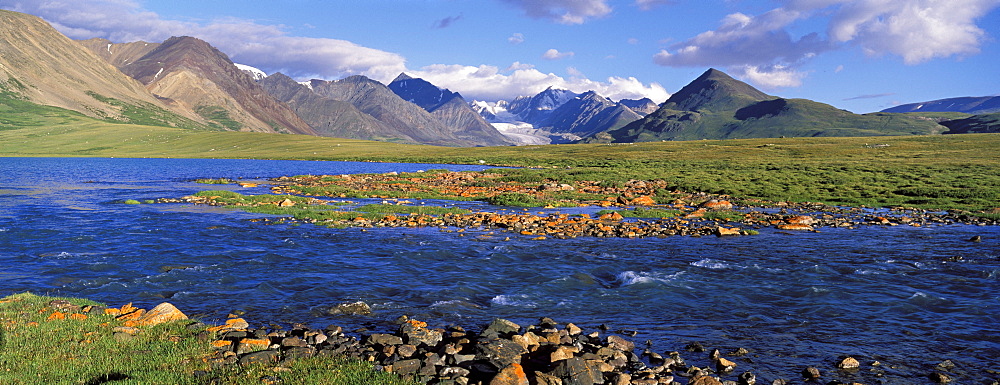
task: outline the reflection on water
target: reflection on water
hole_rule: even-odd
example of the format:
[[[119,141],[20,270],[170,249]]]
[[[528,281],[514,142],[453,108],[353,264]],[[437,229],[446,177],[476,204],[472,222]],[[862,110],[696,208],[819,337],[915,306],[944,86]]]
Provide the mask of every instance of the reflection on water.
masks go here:
[[[133,301],[148,308],[166,299],[188,312],[213,321],[238,308],[256,322],[288,321],[351,326],[373,320],[327,316],[326,309],[340,303],[362,300],[373,306],[376,320],[408,314],[441,326],[454,322],[470,328],[499,316],[527,324],[544,315],[592,329],[601,324],[640,331],[635,341],[651,340],[658,351],[676,350],[693,341],[725,351],[743,347],[752,351],[752,362],[738,361],[740,370],[753,370],[761,380],[796,379],[801,368],[811,365],[829,368],[836,356],[850,354],[865,362],[882,361],[887,369],[884,378],[865,371],[838,379],[870,383],[920,383],[939,360],[952,359],[972,379],[982,378],[1000,352],[995,325],[1000,325],[999,229],[990,227],[957,226],[916,228],[906,226],[787,234],[764,230],[759,236],[730,238],[582,239],[536,241],[508,233],[471,230],[461,234],[435,229],[329,229],[306,225],[269,225],[247,221],[259,216],[222,208],[180,204],[126,205],[122,201],[185,196],[201,190],[227,188],[249,193],[267,193],[266,185],[255,189],[192,183],[195,178],[264,178],[285,175],[407,171],[457,166],[358,163],[213,160],[83,159],[0,159],[0,294],[24,291],[80,296],[117,305]],[[684,355],[693,365],[707,366],[707,358],[692,353]],[[972,235],[982,235],[982,243],[967,242]],[[481,209],[484,203],[460,203]]]

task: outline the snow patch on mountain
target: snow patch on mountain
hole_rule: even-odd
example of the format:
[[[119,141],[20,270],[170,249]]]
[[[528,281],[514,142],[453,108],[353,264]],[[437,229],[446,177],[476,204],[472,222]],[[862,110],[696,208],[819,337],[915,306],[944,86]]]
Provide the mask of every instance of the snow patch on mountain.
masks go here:
[[[267,77],[267,74],[263,71],[257,68],[247,65],[237,63],[233,63],[238,69],[248,73],[252,76],[255,81],[259,81]]]

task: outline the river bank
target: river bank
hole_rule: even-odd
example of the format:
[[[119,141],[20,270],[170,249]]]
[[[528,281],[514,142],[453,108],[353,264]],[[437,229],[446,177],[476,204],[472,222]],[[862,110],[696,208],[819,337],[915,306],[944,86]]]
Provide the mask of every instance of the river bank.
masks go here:
[[[49,354],[41,349],[63,349],[37,344],[38,340],[22,338],[32,329],[42,329],[51,334],[71,333],[85,336],[75,344],[109,350],[134,348],[135,344],[181,343],[201,345],[201,349],[154,353],[163,355],[180,377],[172,381],[221,384],[239,383],[240,372],[271,373],[257,379],[263,383],[275,384],[298,378],[296,360],[350,360],[370,363],[369,371],[389,373],[422,384],[499,385],[542,384],[621,385],[700,384],[788,384],[800,381],[845,384],[857,384],[863,373],[875,378],[885,375],[886,369],[879,361],[864,362],[843,354],[837,360],[800,368],[788,368],[787,373],[796,373],[795,378],[763,379],[741,367],[760,359],[752,345],[725,351],[693,341],[682,348],[664,349],[650,342],[640,343],[631,338],[644,331],[614,329],[604,325],[588,331],[570,322],[562,323],[545,317],[526,327],[500,318],[472,330],[456,325],[437,328],[404,315],[376,327],[347,331],[337,324],[318,329],[296,322],[284,328],[272,323],[270,327],[252,327],[248,321],[235,315],[214,326],[192,320],[168,302],[147,310],[129,304],[116,308],[74,298],[50,298],[19,294],[0,299],[0,319],[3,323],[5,353],[11,348]],[[948,359],[926,364],[926,380],[935,383],[997,376],[998,372],[955,374],[963,371]],[[142,380],[158,369],[135,366],[121,370],[113,363],[102,376],[109,381],[127,379]],[[29,383],[27,370],[5,358],[0,376],[16,380],[9,383]],[[347,315],[370,315],[369,305],[360,302],[340,304],[339,311]],[[70,359],[92,359],[71,349],[64,349]],[[173,325],[172,332],[164,334],[159,329]],[[49,377],[43,368],[36,377]],[[370,384],[393,380],[370,379]],[[68,335],[48,336],[64,340]],[[11,370],[24,370],[21,377]],[[24,310],[37,315],[26,317]]]

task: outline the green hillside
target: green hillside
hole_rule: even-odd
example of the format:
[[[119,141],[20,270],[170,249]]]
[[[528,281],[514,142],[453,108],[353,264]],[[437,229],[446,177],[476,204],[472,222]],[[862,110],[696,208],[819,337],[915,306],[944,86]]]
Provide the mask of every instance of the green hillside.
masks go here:
[[[901,135],[926,135],[940,133],[946,129],[933,120],[914,115],[883,113],[860,115],[825,104],[805,99],[784,99],[767,95],[719,71],[711,69],[668,99],[657,111],[644,118],[619,129],[596,135],[590,142],[632,142],[783,137],[847,137]]]

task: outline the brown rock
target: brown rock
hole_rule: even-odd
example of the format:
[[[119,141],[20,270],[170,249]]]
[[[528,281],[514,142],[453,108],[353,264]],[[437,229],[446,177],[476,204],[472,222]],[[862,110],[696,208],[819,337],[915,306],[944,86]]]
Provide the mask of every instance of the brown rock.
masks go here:
[[[608,345],[613,348],[619,350],[627,352],[632,352],[635,348],[634,343],[623,338],[615,335],[609,335],[607,338]]]
[[[709,376],[700,376],[693,379],[689,382],[689,385],[723,385],[717,378]]]
[[[723,357],[719,357],[716,362],[716,370],[720,372],[728,372],[734,370],[737,365],[736,363],[727,359]]]
[[[167,302],[165,302],[158,305],[138,318],[135,323],[139,326],[148,326],[157,325],[168,322],[188,319],[187,316],[173,305]]]
[[[513,363],[502,369],[491,381],[489,385],[529,385],[528,379],[521,365],[517,363]]]
[[[730,202],[725,200],[717,200],[713,199],[706,202],[700,206],[707,209],[720,210],[725,210],[732,209],[734,205]]]
[[[810,216],[802,215],[794,216],[787,219],[786,220],[787,223],[791,224],[812,225],[816,222],[814,218]]]
[[[640,196],[633,199],[629,202],[630,205],[641,206],[652,206],[656,204],[655,200],[649,196]]]
[[[567,359],[574,357],[575,353],[579,351],[578,347],[572,346],[558,346],[555,351],[550,354],[550,362],[555,362]]]
[[[244,338],[239,341],[237,349],[237,354],[242,354],[269,349],[270,343],[269,339],[264,339]]]
[[[535,378],[537,385],[563,385],[563,381],[559,378],[554,376],[539,372],[535,372]]]
[[[781,230],[785,230],[806,231],[811,231],[815,229],[812,226],[803,224],[780,224],[776,227]]]
[[[854,369],[859,368],[860,364],[859,361],[852,357],[844,357],[837,365],[837,367],[843,369]]]
[[[809,367],[805,369],[802,372],[803,377],[807,379],[817,379],[821,377],[821,373],[820,372],[817,368],[813,367]]]
[[[296,203],[291,200],[286,198],[286,199],[280,202],[279,205],[281,207],[290,207],[296,205],[294,204]]]
[[[738,228],[731,228],[719,227],[718,229],[717,227],[715,234],[718,236],[729,236],[740,235],[742,231]]]

